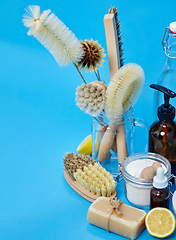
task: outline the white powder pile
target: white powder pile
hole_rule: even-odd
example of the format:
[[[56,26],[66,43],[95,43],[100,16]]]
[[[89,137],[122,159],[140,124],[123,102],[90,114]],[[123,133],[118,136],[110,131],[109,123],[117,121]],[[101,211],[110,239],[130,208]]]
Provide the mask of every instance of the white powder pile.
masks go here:
[[[144,159],[143,160],[139,160],[133,161],[128,164],[126,168],[126,171],[131,175],[135,177],[139,177],[140,174],[143,169],[147,167],[152,166],[152,165],[155,161],[154,160]],[[161,163],[162,166],[164,170],[164,174],[166,171],[166,167]]]

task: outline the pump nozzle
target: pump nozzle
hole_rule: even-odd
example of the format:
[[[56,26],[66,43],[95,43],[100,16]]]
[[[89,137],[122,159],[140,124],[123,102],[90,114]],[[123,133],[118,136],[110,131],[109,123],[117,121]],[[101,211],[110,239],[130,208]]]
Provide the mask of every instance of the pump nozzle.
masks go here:
[[[173,120],[175,116],[175,109],[170,103],[169,105],[170,98],[172,98],[176,97],[176,93],[171,90],[157,84],[151,84],[150,87],[163,93],[164,93],[164,104],[159,107],[158,110],[158,115],[159,119],[164,120]]]

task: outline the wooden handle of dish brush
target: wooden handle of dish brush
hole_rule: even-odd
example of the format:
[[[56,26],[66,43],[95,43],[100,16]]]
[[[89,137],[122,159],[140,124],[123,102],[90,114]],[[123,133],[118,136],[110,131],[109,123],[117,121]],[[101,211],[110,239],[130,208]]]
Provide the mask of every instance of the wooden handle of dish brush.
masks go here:
[[[125,157],[129,156],[128,155],[127,150],[126,137],[125,128],[124,124],[120,124],[117,129],[116,136],[117,150],[118,156],[118,160],[119,164],[120,162],[122,163],[124,161]]]
[[[103,162],[104,161],[112,146],[115,136],[116,128],[117,128],[116,124],[110,124],[107,128],[103,136],[102,140],[100,144],[99,150],[98,159],[99,162]]]
[[[109,66],[110,78],[111,79],[117,71],[119,69],[120,65],[119,49],[118,42],[118,38],[115,21],[115,17],[114,14],[106,14],[104,17],[104,23],[106,38],[107,47],[108,55]]]

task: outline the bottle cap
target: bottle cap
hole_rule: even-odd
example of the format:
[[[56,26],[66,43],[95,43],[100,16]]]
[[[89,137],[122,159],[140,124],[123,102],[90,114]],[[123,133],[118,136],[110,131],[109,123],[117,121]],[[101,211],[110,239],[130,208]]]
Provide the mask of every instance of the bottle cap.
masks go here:
[[[157,170],[157,174],[153,179],[153,186],[158,189],[162,189],[167,187],[168,186],[168,182],[167,178],[164,174],[164,169],[161,167],[160,166]]]
[[[172,121],[175,117],[175,109],[170,103],[169,105],[170,98],[172,98],[176,97],[176,93],[160,85],[155,84],[151,84],[150,87],[155,89],[163,93],[164,93],[164,104],[161,105],[158,109],[158,118],[161,120]]]
[[[176,22],[172,22],[171,24],[170,22],[170,27],[169,27],[171,32],[176,33]]]

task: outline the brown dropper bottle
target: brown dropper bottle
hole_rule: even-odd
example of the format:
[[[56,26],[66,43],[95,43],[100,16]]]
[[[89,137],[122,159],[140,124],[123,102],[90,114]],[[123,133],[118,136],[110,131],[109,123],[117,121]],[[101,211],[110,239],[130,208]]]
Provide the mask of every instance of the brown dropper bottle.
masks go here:
[[[150,209],[154,208],[155,207],[164,207],[169,209],[169,200],[170,194],[168,186],[168,180],[166,176],[164,175],[164,171],[162,167],[160,167],[157,169],[157,173],[156,175],[153,179],[153,187],[150,192]]]
[[[176,123],[173,121],[175,116],[175,108],[170,104],[169,103],[170,98],[172,98],[176,97],[176,93],[162,86],[155,84],[151,84],[150,87],[155,89],[163,93],[164,93],[164,104],[161,105],[158,109],[158,116],[159,120],[153,123],[150,128],[149,131],[149,152],[151,152],[159,154],[167,158],[169,161],[171,165],[171,173],[175,175],[176,177]]]

